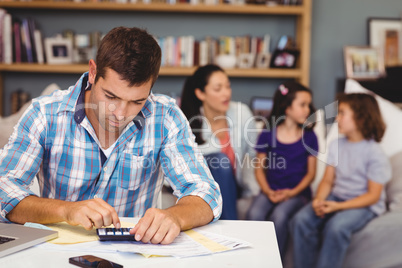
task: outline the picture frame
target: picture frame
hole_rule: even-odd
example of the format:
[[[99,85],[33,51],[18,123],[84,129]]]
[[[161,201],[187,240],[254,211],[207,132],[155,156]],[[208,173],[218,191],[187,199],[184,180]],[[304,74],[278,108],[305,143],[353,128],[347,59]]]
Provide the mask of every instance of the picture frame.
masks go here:
[[[295,49],[288,49],[280,50],[276,49],[271,56],[270,67],[275,68],[295,68],[298,59],[299,53],[299,51]]]
[[[346,78],[351,78],[357,80],[366,80],[377,79],[385,75],[385,69],[382,52],[379,47],[361,46],[344,46],[344,58],[346,74]]]
[[[255,56],[254,54],[250,53],[242,53],[238,55],[238,64],[237,64],[239,68],[248,69],[252,68],[254,66]]]
[[[265,69],[269,67],[271,54],[269,53],[259,53],[258,55],[257,53],[256,63],[256,67],[261,69]]]
[[[383,18],[373,17],[367,19],[367,32],[368,30],[367,38],[368,36],[367,44],[372,47],[378,47],[381,49],[384,56],[384,62],[385,66],[392,66],[397,65],[402,63],[402,22],[401,18]]]
[[[63,38],[60,36],[55,36],[57,37],[45,38],[44,42],[45,44],[45,50],[47,62],[49,64],[71,64],[73,61],[73,51],[72,49],[73,45],[71,39],[67,38]]]

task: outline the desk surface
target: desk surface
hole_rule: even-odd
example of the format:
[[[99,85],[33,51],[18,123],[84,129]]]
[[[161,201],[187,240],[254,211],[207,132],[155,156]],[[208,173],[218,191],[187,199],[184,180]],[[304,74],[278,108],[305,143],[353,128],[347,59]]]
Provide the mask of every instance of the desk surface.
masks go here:
[[[98,253],[92,254],[105,259],[121,264],[125,267],[157,267],[162,264],[164,268],[172,267],[177,268],[181,267],[186,268],[237,267],[269,267],[276,268],[282,267],[280,256],[277,244],[273,222],[241,221],[231,221],[219,220],[219,221],[199,228],[199,229],[241,239],[252,243],[253,247],[239,249],[221,253],[204,256],[179,259],[172,257],[146,258],[139,254],[125,253]],[[78,267],[68,263],[68,258],[81,255],[91,254],[87,252],[51,251],[46,251],[38,247],[34,247],[0,258],[0,267],[19,267],[23,268],[32,267],[56,267],[60,268],[65,267]],[[122,221],[132,222],[136,222],[136,219],[130,218],[121,218]]]

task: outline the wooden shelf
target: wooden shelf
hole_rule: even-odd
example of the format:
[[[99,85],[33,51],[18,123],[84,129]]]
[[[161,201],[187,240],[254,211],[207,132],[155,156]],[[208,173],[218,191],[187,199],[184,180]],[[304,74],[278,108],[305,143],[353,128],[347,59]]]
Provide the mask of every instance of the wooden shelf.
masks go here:
[[[68,10],[73,11],[84,11],[105,12],[105,17],[109,11],[124,12],[150,12],[183,13],[252,15],[296,16],[296,43],[300,51],[300,55],[297,69],[227,69],[226,72],[230,77],[249,78],[265,78],[294,79],[306,86],[309,86],[310,68],[311,24],[312,0],[303,0],[303,5],[297,6],[283,6],[279,5],[275,6],[257,5],[248,4],[244,5],[234,5],[226,4],[208,5],[202,4],[198,5],[194,5],[183,3],[172,4],[160,3],[152,3],[148,4],[140,3],[129,3],[89,2],[78,3],[71,0],[69,2],[65,1],[41,0],[24,1],[0,0],[0,7],[9,10],[27,10],[34,15],[34,10],[53,10],[56,15],[58,11]],[[88,64],[53,65],[43,64],[30,64],[26,63],[16,64],[0,64],[0,116],[2,113],[3,107],[3,73],[11,72],[24,73],[47,73],[70,74],[80,74],[88,70]],[[160,76],[189,76],[195,71],[196,67],[189,68],[171,67],[162,67],[160,71]]]
[[[55,73],[78,74],[88,71],[88,64],[49,65],[51,64],[39,64],[21,63],[19,64],[0,64],[0,72],[15,72],[38,73]],[[230,77],[239,77],[262,78],[300,78],[302,73],[300,69],[275,69],[229,69],[225,70]],[[182,67],[162,67],[160,71],[160,76],[188,76],[193,74],[197,67],[186,68]]]
[[[207,5],[203,4],[195,5],[180,3],[176,4],[156,3],[148,4],[140,3],[130,4],[101,2],[97,3],[85,2],[81,3],[71,2],[38,1],[27,2],[25,1],[18,1],[4,2],[0,1],[0,7],[8,9],[14,8],[17,9],[49,9],[88,10],[121,11],[138,11],[161,12],[205,13],[218,13],[241,14],[264,14],[287,15],[302,15],[305,10],[305,6],[276,6],[254,5],[250,4],[242,5],[233,5],[227,4]]]

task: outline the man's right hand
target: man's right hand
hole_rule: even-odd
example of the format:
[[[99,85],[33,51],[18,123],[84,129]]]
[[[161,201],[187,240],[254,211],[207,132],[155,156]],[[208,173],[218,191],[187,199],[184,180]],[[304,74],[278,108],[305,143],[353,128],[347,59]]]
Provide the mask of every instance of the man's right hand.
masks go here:
[[[116,228],[120,228],[120,222],[119,218],[115,209],[102,199],[98,198],[89,200],[73,202],[66,202],[65,206],[63,209],[63,215],[67,223],[71,225],[82,225],[85,229],[90,230],[94,227],[99,228],[113,224]]]

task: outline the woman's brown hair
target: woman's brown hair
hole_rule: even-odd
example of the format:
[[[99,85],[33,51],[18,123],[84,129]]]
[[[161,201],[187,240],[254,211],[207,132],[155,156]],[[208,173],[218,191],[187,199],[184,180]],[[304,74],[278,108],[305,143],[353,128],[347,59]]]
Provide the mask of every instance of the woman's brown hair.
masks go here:
[[[372,95],[360,93],[354,93],[352,94],[343,94],[338,97],[339,104],[342,103],[348,104],[354,114],[354,118],[356,125],[358,129],[362,134],[364,138],[368,140],[373,138],[376,142],[380,142],[384,134],[386,126],[383,120],[378,104],[376,100]]]

